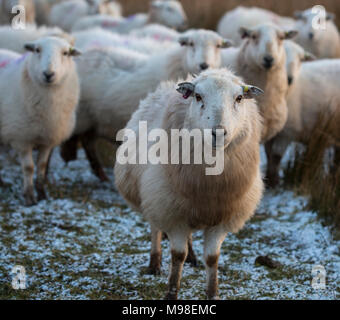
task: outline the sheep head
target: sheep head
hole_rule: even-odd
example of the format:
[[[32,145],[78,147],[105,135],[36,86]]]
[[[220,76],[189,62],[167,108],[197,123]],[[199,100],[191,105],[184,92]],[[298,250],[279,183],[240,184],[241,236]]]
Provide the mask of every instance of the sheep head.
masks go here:
[[[183,30],[187,28],[188,22],[187,17],[183,8],[180,2],[176,0],[155,0],[150,2],[150,7],[149,12],[150,18],[150,22],[158,23],[166,26],[172,28],[179,30]]]
[[[283,44],[284,40],[291,39],[297,35],[297,31],[293,30],[285,31],[272,24],[267,23],[265,24],[259,25],[251,29],[241,27],[239,31],[242,38],[247,40],[243,48],[246,61],[266,70],[269,70],[278,66],[282,66],[285,57],[285,53]]]
[[[219,35],[213,31],[198,29],[200,30],[191,30],[186,32],[181,36],[179,37],[178,41],[185,49],[185,54],[183,64],[184,69],[189,73],[198,73],[209,68],[219,68],[221,64],[221,49],[230,47],[233,45],[232,41],[223,38]]]
[[[244,84],[243,81],[227,69],[211,69],[203,72],[190,82],[184,82],[179,84],[177,90],[187,102],[185,102],[189,108],[187,113],[185,126],[189,129],[209,130],[212,134],[214,148],[218,145],[225,148],[237,137],[242,133],[245,128],[243,126],[247,124],[247,118],[254,112],[258,112],[254,101],[249,100],[263,93],[262,89],[250,85]],[[206,142],[211,143],[208,137]],[[221,140],[217,144],[217,138]],[[218,134],[222,134],[219,138]],[[218,133],[217,129],[220,129]]]
[[[57,37],[43,37],[33,42],[27,43],[24,46],[26,50],[32,52],[27,65],[28,74],[31,79],[39,84],[48,86],[57,85],[62,82],[75,67],[72,57],[80,55],[80,51],[72,47],[69,42],[64,39]]]

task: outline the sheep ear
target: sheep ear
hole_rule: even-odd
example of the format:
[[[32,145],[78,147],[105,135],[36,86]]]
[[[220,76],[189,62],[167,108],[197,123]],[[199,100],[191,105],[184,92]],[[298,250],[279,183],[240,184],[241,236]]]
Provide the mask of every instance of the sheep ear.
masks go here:
[[[306,51],[305,50],[304,56],[302,60],[303,62],[312,61],[316,60],[317,59],[316,56],[315,56],[312,54]]]
[[[335,14],[333,13],[327,13],[326,18],[327,21],[334,21],[335,19]]]
[[[234,45],[233,41],[232,41],[228,39],[223,39],[221,44],[221,48],[226,48],[233,47]]]
[[[286,31],[285,34],[285,38],[286,40],[294,38],[296,35],[297,37],[298,31],[296,30],[289,30],[291,31]]]
[[[239,31],[239,35],[240,34],[242,39],[249,38],[251,35],[251,30],[248,29],[244,27],[240,27]]]
[[[69,55],[72,56],[77,56],[81,55],[81,53],[78,49],[71,47],[70,47],[69,51]]]
[[[187,37],[179,37],[178,41],[182,47],[183,46],[188,45],[189,41],[189,38]]]
[[[258,87],[245,85],[246,86],[242,86],[243,91],[243,95],[245,99],[250,99],[254,98],[254,97],[264,93],[264,91]]]
[[[33,43],[26,43],[24,46],[24,48],[28,51],[34,52],[35,50],[35,44]]]
[[[193,95],[195,87],[196,86],[192,83],[188,82],[183,82],[185,83],[179,83],[178,86],[177,91],[182,94],[184,99],[188,99],[189,97]]]
[[[297,19],[303,19],[303,12],[301,11],[295,11],[294,13],[294,17]]]

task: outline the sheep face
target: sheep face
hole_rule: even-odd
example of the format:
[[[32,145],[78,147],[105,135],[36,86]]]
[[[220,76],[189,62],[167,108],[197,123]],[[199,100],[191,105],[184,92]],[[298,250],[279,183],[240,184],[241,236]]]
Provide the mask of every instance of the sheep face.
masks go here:
[[[184,30],[187,26],[187,17],[180,2],[173,0],[157,0],[150,3],[150,13],[152,21],[162,24],[166,26],[180,30]]]
[[[53,37],[48,37],[33,41],[35,42],[25,44],[25,49],[32,52],[31,56],[29,57],[28,68],[28,73],[30,78],[41,85],[50,86],[60,84],[67,76],[70,70],[74,70],[74,64],[72,57],[80,54],[80,52],[72,47],[67,41],[61,38]]]
[[[221,48],[227,48],[233,45],[230,40],[224,39],[216,33],[212,31],[202,30],[194,30],[187,32],[179,38],[179,43],[186,48],[185,64],[189,72],[196,74],[206,69],[211,68],[219,68],[221,64]]]
[[[296,27],[299,32],[298,38],[298,42],[302,44],[307,50],[312,50],[314,46],[325,34],[329,25],[334,19],[334,14],[330,13],[326,13],[325,17],[326,29],[323,30],[320,25],[320,28],[316,28],[314,24],[322,24],[321,18],[319,18],[318,14],[313,12],[311,8],[306,10],[301,12],[295,12],[295,16],[297,19]]]
[[[288,85],[293,85],[294,81],[298,76],[301,67],[301,63],[307,61],[311,61],[316,59],[316,57],[303,49],[302,47],[295,43],[291,41],[285,41],[284,45],[286,54],[286,63],[287,77]]]
[[[263,24],[251,29],[241,28],[240,29],[241,38],[246,39],[245,48],[245,57],[248,62],[266,70],[269,70],[281,65],[285,58],[285,53],[283,43],[284,40],[293,38],[298,32],[294,30],[288,31],[283,31],[278,27],[271,24]]]
[[[246,85],[237,77],[227,69],[221,69],[217,70],[209,70],[204,72],[192,81],[179,84],[178,91],[182,94],[184,99],[190,98],[191,100],[186,119],[186,126],[191,129],[211,130],[214,148],[225,148],[244,131],[244,125],[247,120],[247,109],[249,106],[246,101],[262,93],[262,90],[253,86]],[[205,143],[211,144],[211,139],[209,135],[204,135]]]

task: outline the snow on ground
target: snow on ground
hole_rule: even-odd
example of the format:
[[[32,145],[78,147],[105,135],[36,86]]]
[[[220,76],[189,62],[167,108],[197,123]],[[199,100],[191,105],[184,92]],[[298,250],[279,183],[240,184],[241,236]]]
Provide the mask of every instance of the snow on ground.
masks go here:
[[[155,277],[145,274],[144,269],[148,264],[149,240],[149,227],[142,217],[128,209],[117,193],[112,183],[101,184],[90,172],[82,151],[78,160],[65,167],[56,149],[52,159],[49,190],[51,199],[30,208],[22,207],[20,166],[14,153],[0,153],[0,173],[6,185],[0,189],[0,299],[160,299],[165,295],[168,267],[170,259],[168,241],[163,240],[163,275]],[[223,245],[219,266],[220,294],[222,299],[340,299],[340,241],[333,240],[330,231],[317,219],[317,215],[306,210],[306,199],[284,190],[266,193],[255,217],[237,235],[229,235]],[[205,271],[202,263],[197,269],[185,264],[180,295],[182,299],[204,299]],[[323,265],[327,273],[326,290],[316,290],[311,287],[312,269],[316,265]],[[16,265],[23,265],[26,271],[26,289],[14,290],[11,285],[12,277],[11,270]],[[277,270],[254,264],[259,255],[268,255],[282,265]],[[202,262],[202,246],[201,236],[198,232],[194,237],[194,249]],[[108,174],[113,178],[111,169]]]

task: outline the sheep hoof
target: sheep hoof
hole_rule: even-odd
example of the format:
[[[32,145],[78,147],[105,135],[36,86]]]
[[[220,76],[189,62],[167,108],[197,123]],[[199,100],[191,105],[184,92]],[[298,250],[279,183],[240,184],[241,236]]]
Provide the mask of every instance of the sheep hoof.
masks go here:
[[[145,274],[157,276],[161,275],[161,268],[159,267],[152,267],[148,266],[150,267],[145,268]]]
[[[47,196],[45,190],[42,189],[42,190],[37,191],[38,197],[38,201],[47,200]]]
[[[277,176],[271,175],[267,175],[265,179],[265,183],[268,188],[273,189],[279,185],[279,177]]]
[[[164,300],[177,300],[177,292],[168,292],[165,297]]]
[[[37,202],[35,198],[33,193],[32,192],[28,192],[24,194],[25,203],[25,207],[26,206],[28,207],[33,206],[37,204]]]

